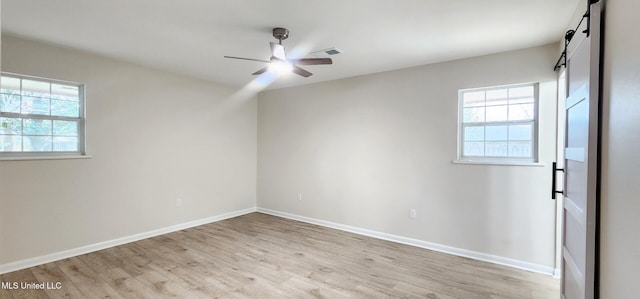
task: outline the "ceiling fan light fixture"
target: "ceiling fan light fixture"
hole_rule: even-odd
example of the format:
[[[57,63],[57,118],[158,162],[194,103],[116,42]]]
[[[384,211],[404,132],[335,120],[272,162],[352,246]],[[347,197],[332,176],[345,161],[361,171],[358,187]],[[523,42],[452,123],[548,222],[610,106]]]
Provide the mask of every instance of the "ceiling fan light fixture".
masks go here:
[[[290,63],[283,61],[274,59],[274,60],[270,62],[269,67],[269,71],[274,73],[278,75],[282,75],[287,74],[292,72],[293,68],[293,67]]]
[[[284,47],[282,44],[282,40],[287,39],[289,35],[289,31],[285,28],[277,27],[273,29],[273,36],[278,39],[278,43],[270,42],[271,53],[272,55],[269,61],[257,59],[232,56],[223,56],[227,58],[263,62],[269,63],[268,65],[251,74],[254,75],[260,75],[266,72],[279,76],[291,73],[294,73],[303,77],[309,77],[314,74],[300,67],[300,65],[329,65],[333,63],[331,58],[326,57],[306,58],[304,57],[291,60],[287,58]],[[325,50],[324,55],[333,55],[338,54],[342,52],[335,48],[330,48]]]

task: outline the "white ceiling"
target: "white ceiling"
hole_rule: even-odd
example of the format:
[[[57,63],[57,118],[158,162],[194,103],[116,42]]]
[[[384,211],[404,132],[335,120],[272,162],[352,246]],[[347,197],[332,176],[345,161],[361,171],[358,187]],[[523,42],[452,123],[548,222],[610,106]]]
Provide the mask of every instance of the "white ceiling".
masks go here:
[[[298,85],[378,72],[547,44],[560,40],[580,0],[325,0],[319,1],[297,0],[108,0],[3,0],[2,5],[2,32],[83,50],[139,64],[236,86],[243,86],[255,78],[249,74],[265,66],[259,62],[224,59],[224,55],[268,59],[270,55],[268,42],[276,41],[271,34],[272,27],[287,27],[291,36],[283,42],[290,56],[295,52],[302,54],[331,47],[338,47],[344,53],[333,56],[334,64],[329,66],[304,66],[315,75],[308,78],[293,76],[278,79],[270,88]]]

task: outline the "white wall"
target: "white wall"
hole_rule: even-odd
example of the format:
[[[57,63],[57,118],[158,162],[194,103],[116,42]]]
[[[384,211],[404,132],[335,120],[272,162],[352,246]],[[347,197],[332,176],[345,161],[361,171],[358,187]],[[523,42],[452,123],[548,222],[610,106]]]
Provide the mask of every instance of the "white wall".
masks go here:
[[[637,298],[640,293],[640,284],[638,284],[638,272],[640,268],[640,235],[637,231],[640,227],[640,169],[640,94],[640,39],[636,29],[640,26],[638,15],[640,11],[640,2],[633,0],[606,0],[605,12],[603,97],[602,162],[600,244],[601,286],[600,298]]]
[[[81,82],[86,84],[87,112],[87,149],[92,159],[31,161],[0,161],[1,219],[0,265],[11,262],[96,243],[234,211],[255,207],[256,147],[256,96],[245,99],[234,97],[235,90],[218,84],[162,72],[76,51],[4,35],[2,43],[2,71]],[[184,200],[183,208],[174,207],[178,196]]]
[[[550,198],[550,165],[555,155],[555,127],[556,75],[552,69],[557,57],[557,45],[546,46],[389,72],[261,93],[258,102],[258,207],[279,211],[513,259],[554,268],[554,203]],[[544,167],[462,165],[450,163],[456,158],[457,136],[457,93],[458,89],[518,83],[541,82],[540,119],[540,159]],[[418,219],[409,219],[409,208],[417,208]],[[303,201],[297,199],[297,193],[303,193]]]

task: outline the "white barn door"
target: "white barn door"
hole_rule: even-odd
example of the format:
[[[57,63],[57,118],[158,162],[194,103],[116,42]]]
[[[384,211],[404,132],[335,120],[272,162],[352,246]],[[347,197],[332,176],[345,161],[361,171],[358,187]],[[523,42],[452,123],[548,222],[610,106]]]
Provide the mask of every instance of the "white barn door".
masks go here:
[[[598,159],[598,138],[600,71],[600,22],[601,10],[600,3],[591,4],[590,18],[585,18],[582,24],[567,47],[567,89],[565,105],[564,189],[562,255],[562,283],[561,288],[562,298],[571,299],[596,298],[595,290],[596,254]],[[582,33],[588,28],[589,34]]]

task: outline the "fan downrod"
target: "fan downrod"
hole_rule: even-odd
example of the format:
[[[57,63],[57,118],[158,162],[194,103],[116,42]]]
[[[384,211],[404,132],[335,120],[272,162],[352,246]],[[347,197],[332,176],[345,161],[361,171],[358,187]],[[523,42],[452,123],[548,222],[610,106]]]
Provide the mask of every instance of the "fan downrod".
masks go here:
[[[275,28],[273,28],[273,36],[281,42],[283,40],[288,38],[289,34],[289,30],[285,28],[277,27]]]

